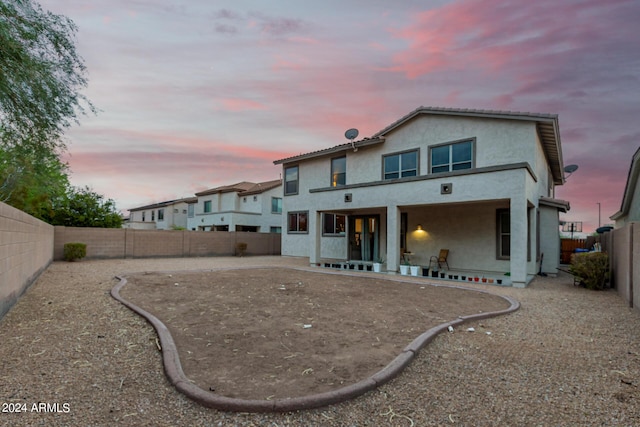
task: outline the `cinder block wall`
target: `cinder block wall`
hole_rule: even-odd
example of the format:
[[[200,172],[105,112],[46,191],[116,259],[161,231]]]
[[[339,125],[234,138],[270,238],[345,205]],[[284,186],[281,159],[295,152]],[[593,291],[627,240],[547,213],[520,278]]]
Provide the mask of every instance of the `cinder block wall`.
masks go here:
[[[177,231],[166,230],[107,229],[56,226],[55,231],[54,260],[63,260],[64,244],[72,242],[86,243],[87,247],[87,259],[111,259],[134,258],[175,257],[225,256],[235,255],[235,243],[243,242],[248,244],[247,255],[280,255],[281,244],[281,235],[274,233],[220,232]]]
[[[54,227],[39,220],[19,210],[0,202],[0,319],[4,315],[22,294],[52,262],[54,241]]]
[[[622,298],[623,298],[633,307],[640,309],[640,266],[640,232],[640,222],[632,222],[624,225],[623,227],[607,232],[600,236],[603,250],[609,254],[610,258],[610,265],[612,284]]]

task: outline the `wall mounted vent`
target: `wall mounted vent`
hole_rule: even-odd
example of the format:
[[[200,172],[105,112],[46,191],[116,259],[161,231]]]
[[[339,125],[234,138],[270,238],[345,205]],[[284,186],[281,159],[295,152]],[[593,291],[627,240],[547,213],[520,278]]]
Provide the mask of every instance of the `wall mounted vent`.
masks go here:
[[[452,192],[452,183],[444,183],[446,184],[441,184],[441,194],[451,194]]]

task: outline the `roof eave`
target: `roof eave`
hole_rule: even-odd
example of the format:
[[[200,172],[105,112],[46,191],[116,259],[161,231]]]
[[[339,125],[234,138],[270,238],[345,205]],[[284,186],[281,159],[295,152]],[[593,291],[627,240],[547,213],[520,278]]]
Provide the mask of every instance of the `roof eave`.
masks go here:
[[[341,152],[377,144],[384,142],[385,138],[370,138],[359,141],[357,141],[352,144],[343,144],[322,150],[282,159],[277,160],[273,162],[275,165],[282,164],[292,163],[304,160],[332,155]]]

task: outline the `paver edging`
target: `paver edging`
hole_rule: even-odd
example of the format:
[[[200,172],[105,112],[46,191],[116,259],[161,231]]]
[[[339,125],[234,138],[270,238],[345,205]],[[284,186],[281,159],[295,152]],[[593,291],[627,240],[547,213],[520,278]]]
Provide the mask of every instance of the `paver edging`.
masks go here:
[[[353,384],[328,392],[293,398],[269,400],[254,400],[230,398],[204,390],[193,383],[184,374],[175,342],[168,329],[157,317],[122,297],[119,292],[127,283],[126,277],[116,276],[119,281],[111,290],[111,296],[136,313],[143,317],[155,328],[159,338],[165,372],[170,382],[177,390],[203,406],[225,411],[246,412],[285,412],[316,408],[338,403],[360,396],[388,382],[400,374],[411,362],[419,351],[441,332],[448,330],[449,326],[456,326],[474,320],[479,320],[510,313],[520,308],[520,303],[513,298],[471,288],[438,284],[434,286],[452,287],[499,296],[510,303],[510,307],[503,310],[467,315],[431,328],[416,338],[391,362],[370,377]]]

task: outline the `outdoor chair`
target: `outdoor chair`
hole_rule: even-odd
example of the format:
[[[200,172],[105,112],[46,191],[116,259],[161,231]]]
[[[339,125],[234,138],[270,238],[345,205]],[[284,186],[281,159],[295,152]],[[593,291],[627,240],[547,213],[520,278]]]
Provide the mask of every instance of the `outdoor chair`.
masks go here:
[[[447,270],[450,270],[447,260],[449,251],[448,249],[441,249],[438,256],[431,256],[430,260],[430,264],[433,262],[438,265],[438,269],[442,269],[443,264],[447,266]]]

